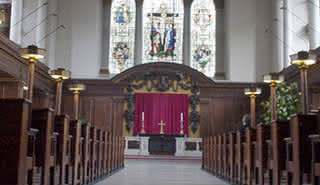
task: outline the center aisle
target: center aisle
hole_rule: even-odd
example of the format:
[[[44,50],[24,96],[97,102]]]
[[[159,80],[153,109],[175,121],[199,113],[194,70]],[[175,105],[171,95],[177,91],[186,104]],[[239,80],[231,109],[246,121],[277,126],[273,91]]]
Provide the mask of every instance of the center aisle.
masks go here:
[[[226,183],[202,170],[201,170],[199,162],[185,162],[183,161],[171,162],[153,161],[147,160],[127,160],[125,168],[119,172],[98,183],[97,185],[228,185]]]

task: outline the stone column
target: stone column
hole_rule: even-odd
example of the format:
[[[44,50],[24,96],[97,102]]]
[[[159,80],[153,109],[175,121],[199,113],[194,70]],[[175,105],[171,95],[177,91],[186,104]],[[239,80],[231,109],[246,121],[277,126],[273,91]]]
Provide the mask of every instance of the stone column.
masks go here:
[[[10,40],[11,40],[18,44],[21,44],[22,34],[22,22],[18,23],[22,18],[23,12],[23,1],[21,0],[12,0],[11,15],[11,21],[10,36]]]
[[[186,65],[191,66],[191,7],[193,0],[183,0],[184,6],[184,18],[183,37],[183,64]]]
[[[224,63],[224,55],[225,57],[224,50],[225,46],[224,45],[225,41],[224,22],[224,8],[217,8],[216,11],[216,44],[215,42],[216,55],[215,59],[216,65],[216,72],[214,78],[220,80],[221,80],[225,79],[224,68],[225,68]]]
[[[138,65],[143,63],[143,25],[143,0],[135,0],[136,4],[136,21],[135,38],[134,59],[135,65]]]
[[[102,48],[102,59],[100,67],[100,75],[104,76],[109,74],[109,60],[110,42],[110,38],[111,12],[112,1],[110,0],[104,0],[103,3],[103,19],[102,17],[103,23],[103,30]]]
[[[309,26],[309,37],[310,49],[316,49],[318,46],[319,48],[319,34],[320,14],[320,4],[319,0],[308,0],[309,6],[309,21],[310,19]]]
[[[283,11],[281,11],[281,1],[277,0],[273,0],[272,4],[273,6],[273,13],[272,11],[273,19],[273,24],[272,22],[273,27],[272,31],[274,32],[274,36],[273,34],[270,34],[271,39],[272,37],[273,43],[273,68],[273,72],[277,72],[281,71],[284,67],[283,48],[284,50],[282,39],[283,41],[283,15]]]

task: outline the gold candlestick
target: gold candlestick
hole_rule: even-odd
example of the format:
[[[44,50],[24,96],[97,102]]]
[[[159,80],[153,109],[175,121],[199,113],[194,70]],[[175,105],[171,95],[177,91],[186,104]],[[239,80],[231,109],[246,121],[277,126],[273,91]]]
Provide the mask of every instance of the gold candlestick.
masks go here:
[[[39,60],[44,58],[45,56],[46,50],[44,49],[38,48],[38,47],[34,45],[31,45],[26,48],[22,48],[20,52],[22,58],[26,59],[29,63],[28,68],[28,84],[27,82],[28,87],[27,94],[27,98],[32,102],[33,94],[34,78],[36,63]]]

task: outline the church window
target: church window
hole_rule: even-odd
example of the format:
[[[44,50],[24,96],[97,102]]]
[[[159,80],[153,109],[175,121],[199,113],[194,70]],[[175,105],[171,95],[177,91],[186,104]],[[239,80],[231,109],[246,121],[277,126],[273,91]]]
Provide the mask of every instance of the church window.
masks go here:
[[[183,25],[184,11],[183,4],[182,0],[145,0],[143,8],[143,21],[144,25],[143,42],[143,59],[142,63],[159,62],[164,62],[183,63],[182,55],[183,41]]]
[[[215,8],[213,0],[196,0],[192,3],[191,12],[191,56],[191,66],[196,69],[211,77],[214,76],[215,70],[215,45],[216,39],[215,41],[216,29],[215,25],[216,23],[216,17]]]
[[[109,67],[110,73],[116,74],[125,70],[131,67],[133,67],[134,63],[134,56],[135,22],[135,0],[114,0],[112,4],[111,13],[111,35],[110,40],[109,63]]]

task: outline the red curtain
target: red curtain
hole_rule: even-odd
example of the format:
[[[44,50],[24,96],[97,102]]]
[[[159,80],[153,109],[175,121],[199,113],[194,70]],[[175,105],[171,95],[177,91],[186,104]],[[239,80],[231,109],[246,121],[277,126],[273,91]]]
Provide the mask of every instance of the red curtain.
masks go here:
[[[161,120],[166,124],[163,128],[164,134],[175,135],[180,135],[181,113],[183,113],[184,134],[188,135],[188,95],[184,94],[176,94],[154,93],[136,93],[135,98],[135,114],[134,135],[138,135],[140,133],[141,129],[142,112],[144,112],[144,125],[146,134],[160,134],[160,128],[159,124]]]

